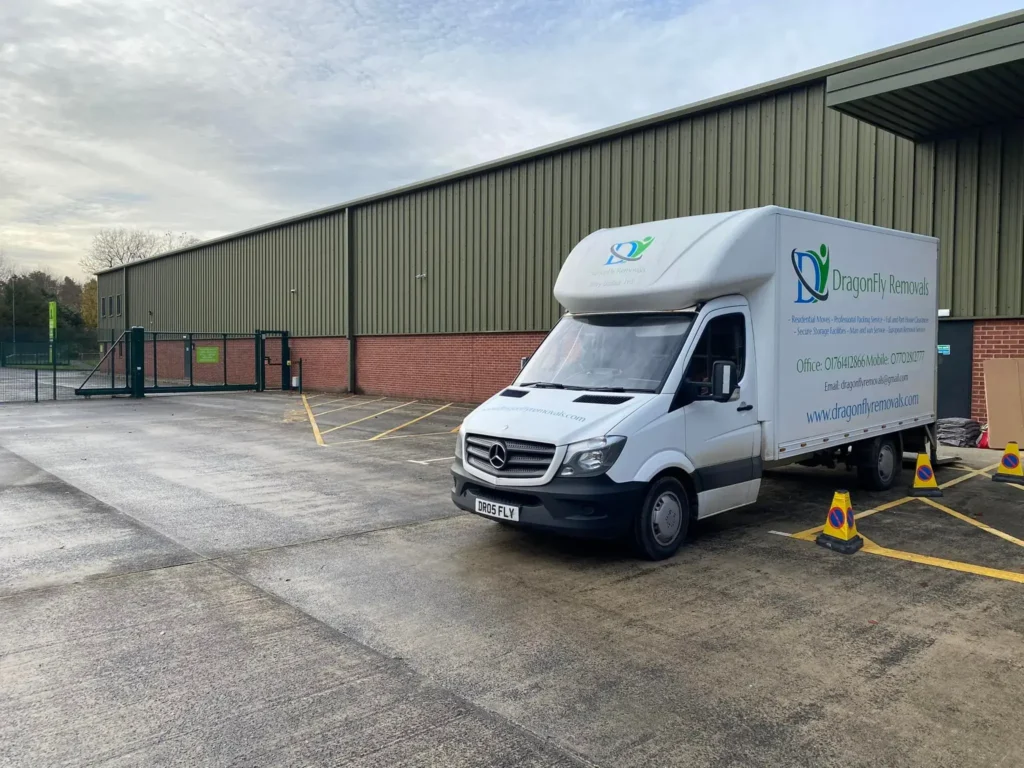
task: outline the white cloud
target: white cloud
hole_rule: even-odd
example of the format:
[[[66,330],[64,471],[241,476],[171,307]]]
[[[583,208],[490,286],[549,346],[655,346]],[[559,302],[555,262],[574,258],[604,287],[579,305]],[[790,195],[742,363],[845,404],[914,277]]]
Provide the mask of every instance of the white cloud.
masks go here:
[[[899,0],[838,4],[809,0],[511,0],[307,0],[290,3],[238,0],[5,0],[0,12],[0,242],[21,265],[77,273],[76,262],[98,228],[120,224],[213,236],[490,159],[1013,9],[1012,2]]]

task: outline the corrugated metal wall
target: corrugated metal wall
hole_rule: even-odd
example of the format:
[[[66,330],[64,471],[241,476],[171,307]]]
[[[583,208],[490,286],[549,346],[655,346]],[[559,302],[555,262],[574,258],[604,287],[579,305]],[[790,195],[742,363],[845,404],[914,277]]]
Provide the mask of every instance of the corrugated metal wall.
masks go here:
[[[940,302],[957,317],[1024,316],[1024,122],[941,142],[917,145],[824,107],[824,82],[742,104],[360,206],[353,210],[357,334],[384,334],[546,330],[560,313],[550,293],[561,262],[575,242],[592,230],[655,219],[775,204],[941,237]],[[154,328],[228,331],[278,325],[300,336],[345,334],[343,215],[334,214],[135,267],[129,271],[132,323],[152,308]],[[289,280],[299,285],[299,298],[288,295]]]
[[[252,332],[255,328],[284,330],[303,335],[345,335],[347,293],[345,215],[340,212],[196,249],[179,255],[138,265],[128,270],[129,323],[160,331]]]
[[[120,330],[126,327],[126,320],[128,316],[125,312],[124,299],[124,271],[120,270],[99,275],[97,279],[97,299],[99,306],[97,313],[99,328]],[[117,316],[116,311],[110,308],[112,303],[116,306],[116,299],[118,295],[122,295],[122,316]]]

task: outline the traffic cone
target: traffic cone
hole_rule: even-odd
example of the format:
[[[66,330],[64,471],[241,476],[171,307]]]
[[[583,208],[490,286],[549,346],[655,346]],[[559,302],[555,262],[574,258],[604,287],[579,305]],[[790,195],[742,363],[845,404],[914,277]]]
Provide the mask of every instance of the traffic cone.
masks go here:
[[[1014,483],[1024,485],[1024,468],[1022,468],[1018,443],[1013,441],[1007,443],[1005,450],[996,473],[993,476],[993,481]]]
[[[916,465],[913,483],[909,495],[916,497],[942,497],[943,494],[937,483],[928,453],[919,453]]]
[[[843,554],[853,554],[863,546],[863,538],[857,533],[856,524],[849,493],[843,490],[835,492],[823,531],[817,537],[815,541],[819,545]]]

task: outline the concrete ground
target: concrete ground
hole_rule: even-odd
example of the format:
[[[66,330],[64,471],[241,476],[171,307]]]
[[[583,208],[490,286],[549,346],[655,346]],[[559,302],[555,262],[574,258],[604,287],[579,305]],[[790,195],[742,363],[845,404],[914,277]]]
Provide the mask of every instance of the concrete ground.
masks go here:
[[[448,497],[452,431],[467,411],[452,405],[320,395],[305,404],[295,396],[247,393],[7,406],[0,414],[0,765],[203,765],[1012,766],[1024,764],[1019,718],[1024,695],[1024,491],[960,469],[940,469],[939,482],[965,479],[947,488],[938,508],[895,492],[871,495],[850,487],[858,513],[899,502],[858,522],[875,550],[842,557],[793,535],[822,524],[834,490],[853,481],[841,471],[791,469],[767,478],[759,504],[702,522],[681,554],[661,564],[634,560],[621,547],[525,534],[455,510]],[[999,454],[970,451],[969,467],[992,466]]]

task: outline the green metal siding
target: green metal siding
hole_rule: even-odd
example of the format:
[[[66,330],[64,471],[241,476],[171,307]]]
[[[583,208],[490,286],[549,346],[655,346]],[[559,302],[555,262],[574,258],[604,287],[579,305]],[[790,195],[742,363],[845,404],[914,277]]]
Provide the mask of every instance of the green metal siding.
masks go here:
[[[825,107],[824,81],[611,137],[351,207],[355,271],[355,331],[358,335],[546,330],[560,313],[550,293],[560,265],[573,244],[592,230],[655,219],[775,204],[941,237],[939,297],[954,317],[1024,316],[1024,122],[967,133],[955,139],[916,144]],[[347,334],[344,215],[334,212],[130,267],[131,322],[163,330],[247,331],[255,327],[283,327],[298,335]]]
[[[201,246],[173,257],[139,264],[128,269],[128,287],[131,297],[129,323],[160,331],[252,332],[255,328],[284,329],[300,335],[344,335],[346,331],[346,244],[343,213],[336,213],[208,246]]]
[[[128,317],[125,313],[124,297],[123,270],[118,270],[97,275],[97,299],[99,306],[97,310],[98,324],[99,328],[104,329],[121,330],[127,327],[127,321]],[[116,308],[117,295],[122,295],[122,316],[117,316],[115,311],[109,309],[112,300]],[[101,315],[104,297],[107,299],[108,312],[105,317]]]

